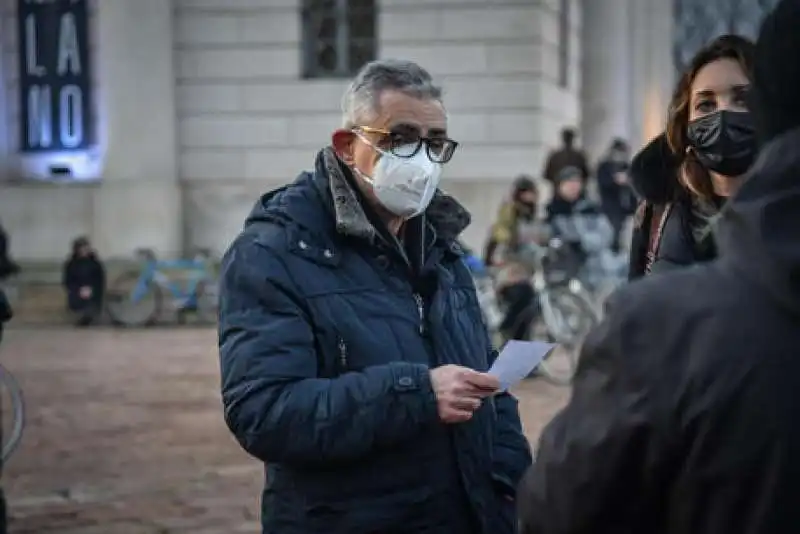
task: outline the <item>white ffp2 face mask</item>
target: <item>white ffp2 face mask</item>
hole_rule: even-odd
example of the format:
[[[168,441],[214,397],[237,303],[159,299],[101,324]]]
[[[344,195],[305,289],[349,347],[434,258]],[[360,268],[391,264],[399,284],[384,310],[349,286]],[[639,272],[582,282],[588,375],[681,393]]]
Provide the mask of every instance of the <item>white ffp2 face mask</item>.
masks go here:
[[[376,148],[381,154],[371,177],[364,174],[356,169],[359,175],[372,185],[376,198],[385,208],[399,217],[410,218],[420,214],[427,208],[431,201],[439,184],[443,165],[431,161],[423,147],[418,151],[412,158],[403,158],[386,151]]]

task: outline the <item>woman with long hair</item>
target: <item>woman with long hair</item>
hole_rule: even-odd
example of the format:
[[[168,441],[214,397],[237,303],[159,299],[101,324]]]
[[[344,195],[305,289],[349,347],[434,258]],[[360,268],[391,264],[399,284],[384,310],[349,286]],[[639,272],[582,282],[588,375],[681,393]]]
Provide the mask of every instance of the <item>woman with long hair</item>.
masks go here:
[[[666,132],[647,145],[634,159],[631,166],[632,185],[643,200],[638,209],[631,251],[630,277],[634,279],[651,272],[658,272],[715,259],[717,252],[712,230],[715,219],[725,201],[735,192],[758,153],[753,118],[747,106],[753,67],[754,44],[746,38],[734,35],[724,35],[714,40],[697,53],[677,84],[669,109]]]

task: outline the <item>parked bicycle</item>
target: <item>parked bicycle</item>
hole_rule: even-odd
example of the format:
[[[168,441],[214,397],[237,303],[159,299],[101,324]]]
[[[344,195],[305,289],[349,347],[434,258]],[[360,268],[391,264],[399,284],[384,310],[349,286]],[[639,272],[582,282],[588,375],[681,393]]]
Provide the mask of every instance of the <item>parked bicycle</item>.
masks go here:
[[[159,260],[153,251],[148,249],[140,249],[135,253],[142,261],[141,268],[122,274],[112,285],[107,298],[107,310],[114,323],[126,326],[145,326],[154,324],[164,314],[166,306],[181,317],[188,312],[196,313],[198,318],[203,322],[216,323],[218,310],[217,295],[217,284],[210,253],[205,250],[198,251],[193,259]]]
[[[577,276],[577,269],[560,239],[551,239],[546,246],[530,247],[526,252],[527,259],[533,268],[534,272],[531,282],[536,294],[536,300],[530,307],[519,315],[519,320],[531,323],[516,325],[511,329],[517,331],[519,326],[526,326],[531,339],[544,339],[559,344],[559,350],[553,352],[535,369],[535,374],[556,385],[569,385],[577,367],[578,353],[584,337],[599,321],[599,315],[595,308],[591,294]],[[503,307],[498,299],[494,281],[487,270],[481,271],[473,266],[473,272],[479,299],[489,331],[496,337],[504,315]]]
[[[24,400],[21,389],[17,381],[9,371],[0,364],[0,419],[2,419],[2,441],[0,451],[0,465],[4,464],[16,449],[22,438],[25,420],[24,413]]]

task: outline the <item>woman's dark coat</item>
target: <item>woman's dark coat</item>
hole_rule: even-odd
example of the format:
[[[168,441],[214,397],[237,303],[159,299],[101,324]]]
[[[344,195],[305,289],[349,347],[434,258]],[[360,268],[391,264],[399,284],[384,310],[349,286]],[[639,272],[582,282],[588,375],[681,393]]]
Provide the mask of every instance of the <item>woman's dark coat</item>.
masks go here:
[[[693,200],[678,181],[678,164],[667,144],[665,136],[661,135],[652,141],[633,158],[630,171],[632,186],[641,200],[636,216],[631,246],[630,267],[630,279],[637,279],[648,272],[661,272],[713,259],[717,254],[711,230],[712,221],[718,210],[717,206]],[[653,240],[659,242],[653,259],[648,261],[648,252]],[[660,239],[653,238],[660,232]]]

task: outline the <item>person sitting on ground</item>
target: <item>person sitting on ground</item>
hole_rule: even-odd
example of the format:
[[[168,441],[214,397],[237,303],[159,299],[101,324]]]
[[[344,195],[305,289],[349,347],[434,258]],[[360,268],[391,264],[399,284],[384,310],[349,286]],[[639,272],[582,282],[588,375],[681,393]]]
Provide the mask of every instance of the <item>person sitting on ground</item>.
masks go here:
[[[10,258],[9,247],[9,238],[4,228],[0,224],[0,281],[8,278],[19,273],[20,269],[17,263],[16,263]]]
[[[94,322],[101,313],[105,288],[105,270],[87,238],[81,237],[74,241],[72,247],[72,255],[63,266],[63,285],[67,293],[67,299],[68,309],[78,315],[78,326],[86,326]]]
[[[497,218],[492,227],[490,237],[485,250],[485,263],[498,268],[496,283],[498,295],[506,308],[505,315],[500,327],[501,332],[506,339],[524,340],[528,337],[530,326],[534,318],[532,305],[535,301],[535,292],[530,282],[533,264],[526,257],[529,252],[526,247],[544,245],[548,236],[546,226],[540,218],[538,213],[539,193],[535,182],[530,176],[521,175],[514,181],[510,200],[501,205]]]

